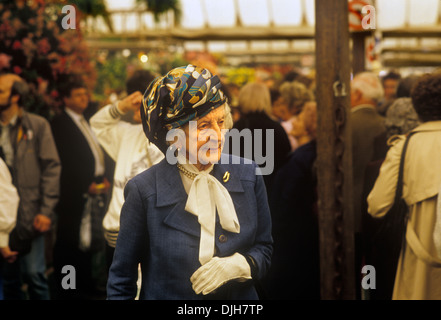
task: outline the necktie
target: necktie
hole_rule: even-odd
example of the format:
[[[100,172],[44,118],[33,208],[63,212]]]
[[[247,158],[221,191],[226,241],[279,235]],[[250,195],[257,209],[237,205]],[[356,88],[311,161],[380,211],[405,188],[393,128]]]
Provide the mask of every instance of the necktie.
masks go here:
[[[91,148],[94,155],[101,166],[104,165],[104,156],[100,146],[97,141],[92,132],[87,122],[84,117],[81,117],[80,122],[83,127],[84,130],[83,130],[86,135],[86,138]]]

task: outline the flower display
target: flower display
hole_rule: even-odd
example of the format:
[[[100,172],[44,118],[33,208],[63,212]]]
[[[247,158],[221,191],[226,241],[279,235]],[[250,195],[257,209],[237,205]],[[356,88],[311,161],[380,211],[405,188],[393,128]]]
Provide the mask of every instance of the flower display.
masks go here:
[[[61,22],[63,18],[62,8],[68,1],[21,0],[13,1],[0,0],[0,72],[13,72],[28,82],[31,93],[24,106],[27,110],[41,115],[49,119],[60,110],[62,103],[59,97],[59,87],[69,76],[82,77],[89,89],[93,90],[96,79],[96,73],[85,42],[82,36],[78,21],[76,29],[63,29]]]

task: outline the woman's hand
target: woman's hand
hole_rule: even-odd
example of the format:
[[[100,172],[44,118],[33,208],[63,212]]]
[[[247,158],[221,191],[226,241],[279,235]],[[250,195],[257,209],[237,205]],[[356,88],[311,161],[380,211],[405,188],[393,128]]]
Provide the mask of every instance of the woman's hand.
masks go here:
[[[223,258],[215,257],[198,269],[191,277],[192,287],[196,294],[201,294],[207,295],[229,281],[234,280],[243,281],[251,279],[251,272],[250,267],[244,256],[236,252],[234,255]]]

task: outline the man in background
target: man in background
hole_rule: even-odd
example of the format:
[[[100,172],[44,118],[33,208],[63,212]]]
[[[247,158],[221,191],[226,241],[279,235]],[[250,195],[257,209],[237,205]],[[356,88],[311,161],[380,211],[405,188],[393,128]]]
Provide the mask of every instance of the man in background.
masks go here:
[[[363,223],[364,219],[367,215],[367,201],[364,195],[369,193],[372,187],[371,182],[376,180],[377,171],[372,169],[375,163],[380,164],[384,158],[387,151],[386,138],[387,140],[386,129],[383,117],[378,114],[376,107],[378,103],[384,96],[384,91],[381,83],[377,75],[369,72],[363,72],[355,76],[351,84],[351,111],[352,149],[353,175],[353,200],[355,240],[356,270],[357,277],[361,275],[362,259],[364,254],[363,243]],[[360,284],[362,279],[358,279],[357,283],[359,291],[356,293],[361,294]]]
[[[104,238],[101,225],[106,209],[107,195],[110,185],[106,175],[105,155],[87,121],[83,115],[89,103],[89,96],[88,89],[82,81],[77,79],[73,79],[66,82],[61,93],[65,107],[61,114],[55,117],[51,123],[54,136],[62,165],[60,184],[60,200],[56,209],[58,220],[56,238],[54,249],[54,272],[56,299],[98,299],[105,294],[99,291],[95,271],[97,267],[95,263],[100,254],[104,257]],[[76,290],[67,289],[62,287],[62,267],[69,264],[75,268],[76,276]]]
[[[59,194],[59,180],[61,168],[58,155],[49,124],[45,118],[26,112],[22,107],[28,93],[28,85],[18,76],[14,74],[5,74],[0,76],[0,112],[1,132],[0,145],[4,159],[12,174],[13,183],[17,189],[20,200],[18,209],[16,226],[9,238],[9,246],[11,250],[20,253],[16,262],[4,264],[4,291],[5,299],[24,300],[25,296],[21,290],[23,282],[28,285],[28,295],[29,299],[44,300],[50,299],[49,287],[46,276],[45,245],[44,234],[52,227],[54,207],[57,203]]]
[[[162,160],[164,156],[162,152],[153,144],[151,144],[145,136],[141,123],[140,110],[142,94],[155,77],[148,70],[138,70],[127,80],[126,87],[127,97],[113,104],[109,104],[97,112],[90,120],[91,126],[97,137],[100,144],[115,162],[115,171],[113,185],[112,195],[108,210],[103,220],[103,224],[107,246],[106,252],[107,260],[107,267],[110,268],[119,230],[120,213],[124,200],[124,188],[128,180]],[[122,119],[127,119],[131,122],[125,121]]]

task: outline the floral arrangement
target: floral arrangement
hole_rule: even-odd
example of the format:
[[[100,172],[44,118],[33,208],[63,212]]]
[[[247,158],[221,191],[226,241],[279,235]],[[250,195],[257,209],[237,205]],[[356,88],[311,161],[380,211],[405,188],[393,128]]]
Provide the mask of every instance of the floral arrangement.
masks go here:
[[[237,68],[232,68],[226,71],[226,75],[227,82],[235,85],[239,87],[241,87],[247,83],[256,81],[256,73],[254,68],[243,67],[239,67]]]
[[[59,86],[64,83],[69,76],[81,76],[92,91],[95,83],[96,73],[90,59],[88,49],[81,35],[79,20],[76,23],[76,29],[63,29],[61,22],[65,14],[62,13],[62,6],[68,3],[64,1],[24,0],[17,0],[13,2],[5,0],[0,0],[0,72],[13,72],[28,82],[31,92],[24,107],[29,111],[50,118],[61,109],[62,102],[59,98]],[[75,18],[80,19],[78,11]]]

